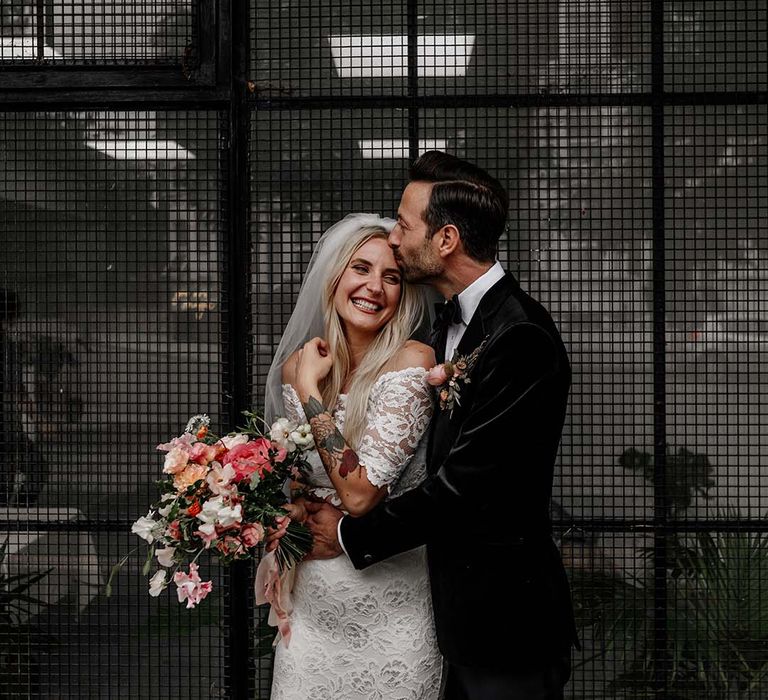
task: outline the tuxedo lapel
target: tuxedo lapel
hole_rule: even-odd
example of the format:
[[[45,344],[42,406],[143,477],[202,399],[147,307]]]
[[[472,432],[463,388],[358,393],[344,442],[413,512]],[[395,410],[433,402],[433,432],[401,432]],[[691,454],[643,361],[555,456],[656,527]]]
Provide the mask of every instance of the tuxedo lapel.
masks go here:
[[[479,346],[485,336],[485,324],[482,317],[478,309],[473,316],[460,341],[456,348],[452,361],[459,355],[466,355],[478,346]]]
[[[519,286],[514,277],[509,273],[491,287],[482,298],[465,331],[454,353],[454,358],[445,358],[446,340],[447,332],[433,334],[437,362],[441,363],[448,359],[452,360],[458,355],[467,355],[479,347],[486,338],[493,333],[495,328],[494,319],[499,308]],[[462,421],[455,414],[452,421],[450,411],[442,410],[437,406],[430,426],[427,447],[427,460],[428,472],[436,468],[450,449]]]
[[[516,281],[510,273],[506,273],[504,277],[491,287],[482,298],[469,324],[456,349],[457,355],[467,355],[480,345],[487,336],[492,332],[494,327],[493,320],[498,309],[514,290],[518,286]]]

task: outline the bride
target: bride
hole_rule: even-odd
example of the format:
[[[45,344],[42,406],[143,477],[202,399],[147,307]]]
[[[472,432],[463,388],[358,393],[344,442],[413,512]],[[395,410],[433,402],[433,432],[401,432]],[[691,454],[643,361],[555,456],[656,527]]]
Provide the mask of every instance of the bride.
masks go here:
[[[266,410],[268,418],[283,415],[300,423],[312,422],[317,448],[309,453],[311,468],[305,497],[325,500],[356,516],[367,512],[380,502],[416,486],[425,476],[426,433],[433,409],[431,389],[426,380],[427,370],[436,363],[431,347],[409,339],[423,316],[422,292],[404,282],[386,238],[395,222],[366,214],[347,215],[323,235],[312,257],[293,313],[284,333],[267,379]],[[425,551],[422,546],[357,572],[346,557],[304,561],[297,566],[292,591],[289,643],[277,643],[271,699],[427,699],[438,698],[442,663],[435,637]],[[301,497],[292,505],[292,518],[301,520],[303,507]]]

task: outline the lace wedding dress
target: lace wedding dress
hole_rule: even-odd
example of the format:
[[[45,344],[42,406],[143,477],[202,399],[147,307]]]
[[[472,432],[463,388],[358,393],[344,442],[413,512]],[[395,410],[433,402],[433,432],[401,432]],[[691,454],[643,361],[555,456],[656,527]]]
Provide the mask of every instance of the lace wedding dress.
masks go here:
[[[281,641],[276,648],[271,700],[430,700],[438,698],[442,661],[436,644],[425,550],[422,546],[357,572],[344,554],[333,559],[305,561],[298,565],[292,596],[294,608],[290,618],[291,636],[288,648]],[[423,368],[411,368],[381,375],[372,389],[367,412],[368,424],[357,451],[372,484],[388,487],[390,498],[418,485],[425,476],[426,432],[432,412],[432,393]],[[341,505],[316,451],[309,453],[312,471],[309,481],[315,494]],[[305,416],[295,391],[290,385],[282,386],[286,416],[305,423]],[[334,414],[336,425],[343,434],[345,395],[341,395]]]

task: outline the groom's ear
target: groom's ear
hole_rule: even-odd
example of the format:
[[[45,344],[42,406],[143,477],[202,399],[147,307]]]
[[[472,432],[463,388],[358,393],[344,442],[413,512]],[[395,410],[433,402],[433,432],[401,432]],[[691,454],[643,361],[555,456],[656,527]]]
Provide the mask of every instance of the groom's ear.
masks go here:
[[[438,246],[438,253],[442,258],[452,254],[461,247],[461,238],[458,229],[452,224],[447,224],[438,230],[435,235]]]

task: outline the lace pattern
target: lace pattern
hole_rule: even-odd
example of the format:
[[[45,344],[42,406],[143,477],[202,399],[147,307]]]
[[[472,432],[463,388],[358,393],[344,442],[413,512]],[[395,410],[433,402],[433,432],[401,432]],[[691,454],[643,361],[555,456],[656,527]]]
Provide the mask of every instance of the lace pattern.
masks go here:
[[[392,497],[418,485],[426,475],[425,462],[426,441],[422,439],[427,430],[433,409],[432,391],[426,380],[427,371],[419,366],[382,374],[372,388],[367,411],[367,426],[363,434],[357,451],[361,464],[365,466],[369,481],[376,486],[387,486]],[[306,455],[312,469],[309,480],[315,494],[322,498],[330,497],[339,505],[338,499],[334,499],[335,491],[317,452],[313,450]],[[291,385],[282,385],[286,417],[302,423],[307,421],[297,393]],[[346,395],[342,394],[334,410],[334,420],[339,431],[343,432]]]
[[[293,593],[292,634],[289,648],[280,643],[276,649],[271,700],[437,700],[440,686],[442,662],[436,643],[425,550],[423,546],[376,564],[363,571],[356,571],[345,555],[330,560],[304,561],[298,567]],[[389,486],[390,498],[417,485],[425,477],[425,435],[432,412],[431,388],[426,384],[426,371],[418,367],[381,375],[372,390],[367,413],[368,425],[357,451],[372,483]],[[308,454],[312,470],[309,480],[317,496],[336,494],[316,451]],[[294,389],[284,384],[283,395],[287,417],[304,422],[306,418]],[[334,413],[337,426],[343,433],[344,401],[342,394]]]

